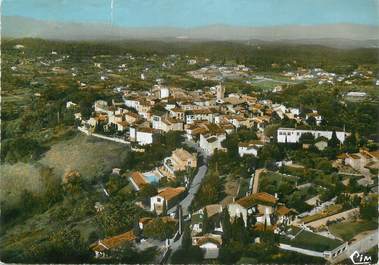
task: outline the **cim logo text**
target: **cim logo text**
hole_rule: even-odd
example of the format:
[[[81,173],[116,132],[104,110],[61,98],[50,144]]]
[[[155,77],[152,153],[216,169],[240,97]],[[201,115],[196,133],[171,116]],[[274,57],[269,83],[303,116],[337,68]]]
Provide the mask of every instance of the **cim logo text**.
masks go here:
[[[358,265],[366,264],[370,264],[371,262],[371,257],[369,256],[364,255],[359,253],[358,251],[354,251],[350,256],[350,258],[353,264]]]

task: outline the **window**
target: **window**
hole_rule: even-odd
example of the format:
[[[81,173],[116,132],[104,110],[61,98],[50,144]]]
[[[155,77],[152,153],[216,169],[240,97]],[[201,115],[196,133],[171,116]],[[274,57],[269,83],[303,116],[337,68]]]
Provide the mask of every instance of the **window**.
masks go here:
[[[157,200],[157,202],[161,202],[161,198],[158,197]]]

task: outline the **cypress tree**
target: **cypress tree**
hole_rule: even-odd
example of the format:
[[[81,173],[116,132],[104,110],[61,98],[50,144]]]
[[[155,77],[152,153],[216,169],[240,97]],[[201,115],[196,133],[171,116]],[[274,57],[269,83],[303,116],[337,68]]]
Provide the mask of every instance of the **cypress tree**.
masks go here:
[[[232,229],[230,220],[230,216],[227,208],[224,208],[222,214],[222,220],[223,238],[223,242],[225,242],[225,243],[229,242],[232,236]]]
[[[184,231],[182,241],[182,248],[185,249],[189,249],[192,245],[192,240],[191,233],[189,227],[190,226],[186,226],[184,229]]]
[[[337,137],[336,132],[337,131],[333,130],[331,139],[329,140],[328,144],[329,146],[334,148],[338,147],[338,146],[340,142]]]

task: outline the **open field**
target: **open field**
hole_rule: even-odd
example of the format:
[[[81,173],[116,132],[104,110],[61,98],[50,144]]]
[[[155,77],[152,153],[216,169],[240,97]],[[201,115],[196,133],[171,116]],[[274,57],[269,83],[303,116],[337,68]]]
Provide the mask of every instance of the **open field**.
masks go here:
[[[367,221],[361,220],[357,220],[359,221],[350,222],[346,222],[333,224],[329,226],[329,231],[336,236],[337,236],[341,238],[346,241],[350,240],[356,235],[362,232],[370,230],[373,230],[377,228],[378,224],[374,222]]]
[[[121,158],[126,154],[127,148],[123,145],[101,140],[95,138],[82,135],[78,135],[78,136],[70,140],[59,143],[53,146],[40,161],[40,163],[53,168],[56,175],[58,176],[62,176],[71,170],[78,170],[84,178],[91,178],[97,175],[112,169],[112,167],[120,166]]]
[[[60,142],[54,145],[40,160],[35,163],[23,163],[9,164],[5,163],[0,166],[0,193],[2,200],[12,204],[18,201],[20,195],[24,189],[34,193],[38,193],[43,192],[44,188],[43,182],[41,177],[40,170],[45,167],[53,168],[54,175],[58,178],[62,178],[65,173],[71,170],[78,170],[85,179],[90,179],[98,175],[111,170],[114,167],[120,166],[122,158],[126,155],[127,149],[125,145],[118,144],[82,135],[78,135],[70,140]]]

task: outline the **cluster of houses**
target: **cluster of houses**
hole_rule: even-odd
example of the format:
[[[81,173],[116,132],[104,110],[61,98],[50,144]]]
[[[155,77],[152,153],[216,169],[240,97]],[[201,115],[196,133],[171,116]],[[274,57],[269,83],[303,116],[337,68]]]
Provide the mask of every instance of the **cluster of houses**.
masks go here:
[[[290,226],[295,218],[297,213],[294,209],[290,209],[278,202],[278,198],[273,195],[264,192],[261,192],[245,196],[227,205],[215,204],[208,205],[200,209],[189,215],[192,241],[192,245],[200,247],[204,252],[204,259],[213,259],[217,258],[219,254],[219,250],[223,243],[222,238],[223,231],[222,218],[223,211],[228,210],[230,217],[232,223],[238,218],[242,218],[245,227],[252,226],[256,229],[273,231],[275,233],[282,233],[285,226]],[[173,222],[182,226],[180,216],[174,213],[170,215],[165,215],[164,211],[165,205],[169,208],[177,204],[185,191],[185,187],[178,187],[174,188],[165,188],[159,191],[157,195],[151,197],[151,211],[162,217],[155,218],[163,218],[165,222]],[[107,251],[118,248],[128,243],[139,245],[147,240],[131,230],[121,234],[96,241],[90,247],[97,258],[107,258]],[[139,220],[139,228],[142,232],[145,225],[153,220],[153,217],[144,217]],[[211,224],[207,229],[203,223],[206,221]],[[166,245],[171,240],[167,240]]]
[[[340,75],[335,73],[331,73],[324,70],[320,68],[307,69],[303,68],[298,68],[297,71],[286,71],[282,73],[282,75],[293,80],[317,80],[319,85],[325,84],[329,84],[333,85],[338,82],[339,83],[343,82],[344,84],[349,85],[353,84],[353,83],[356,78],[363,79],[370,79],[374,76],[372,71],[359,72],[361,71],[354,71],[350,74],[346,75]]]
[[[329,239],[317,234],[314,234],[310,228],[299,223],[298,212],[279,202],[277,195],[273,195],[265,192],[249,193],[244,197],[238,199],[226,205],[218,204],[210,204],[188,215],[191,237],[193,246],[197,246],[204,251],[204,259],[209,260],[217,259],[221,248],[223,244],[223,219],[226,210],[229,215],[231,224],[236,222],[237,218],[241,218],[245,227],[252,227],[258,231],[270,231],[282,237],[287,237],[292,240],[299,234],[303,232],[313,236],[318,237],[322,240],[332,240],[335,245],[335,249],[329,249],[323,252],[313,252],[305,248],[296,248],[287,244],[280,244],[280,248],[310,255],[323,257],[329,259],[338,255],[346,250],[347,244],[341,241]],[[178,203],[180,196],[186,191],[181,187],[175,188],[167,188],[163,189],[155,196],[151,198],[151,211],[161,216],[159,217],[144,217],[139,219],[138,225],[139,231],[143,231],[144,227],[156,218],[160,219],[164,222],[170,222],[176,225],[178,230],[174,237],[176,237],[181,230],[183,225],[183,218],[175,213],[168,215],[164,215],[162,202],[168,202],[168,208]],[[136,233],[133,229],[124,233],[111,237],[99,240],[93,243],[90,247],[97,258],[107,258],[108,251],[119,248],[126,244],[133,244],[138,248],[143,248],[150,239],[144,237],[141,232]],[[175,238],[168,238],[160,247],[165,254]],[[299,231],[293,236],[291,227],[295,227]],[[259,237],[254,242],[260,243]]]
[[[189,74],[193,77],[197,79],[204,80],[220,81],[227,78],[230,79],[234,79],[248,77],[251,70],[250,68],[244,65],[230,66],[223,66],[211,65],[209,66],[203,67],[199,69],[194,71],[190,71]]]
[[[323,117],[315,110],[302,114],[299,108],[289,108],[281,104],[275,104],[268,100],[259,100],[255,97],[237,94],[230,94],[226,98],[224,86],[220,85],[201,91],[189,92],[179,88],[168,88],[160,84],[155,86],[148,92],[123,92],[123,101],[110,103],[99,100],[94,103],[94,115],[88,120],[82,120],[80,125],[90,131],[101,125],[106,132],[110,127],[132,144],[142,147],[154,143],[155,135],[176,131],[184,132],[186,141],[196,144],[205,156],[212,156],[216,150],[225,151],[222,143],[228,135],[241,127],[255,128],[259,139],[238,143],[238,150],[240,158],[248,155],[257,156],[259,151],[270,139],[264,136],[263,131],[273,118],[294,120],[298,123],[306,123],[312,116],[316,124],[321,124]],[[192,244],[204,249],[204,259],[214,259],[218,257],[223,237],[222,216],[227,209],[232,223],[238,218],[242,218],[245,227],[254,226],[254,229],[271,231],[281,236],[286,236],[287,228],[294,225],[304,230],[309,228],[302,227],[298,221],[299,215],[296,211],[279,202],[278,195],[264,192],[250,191],[244,197],[236,199],[226,204],[216,204],[208,205],[186,216],[190,224]],[[145,217],[139,220],[139,227],[141,231],[153,218],[164,218],[165,222],[175,222],[178,227],[183,227],[182,219],[178,212],[169,209],[180,209],[179,204],[187,195],[190,180],[186,178],[183,186],[167,186],[159,187],[160,179],[175,180],[179,172],[198,168],[197,155],[179,147],[170,156],[163,159],[161,165],[148,172],[132,172],[127,175],[134,190],[139,193],[148,183],[158,187],[156,194],[147,199],[147,205],[139,205],[146,210],[152,212],[155,217]],[[297,128],[278,128],[275,140],[280,143],[299,143],[301,136],[310,133],[318,142],[318,148],[323,149],[334,133],[342,144],[349,134],[343,131],[304,130]],[[108,250],[130,243],[139,246],[147,243],[145,238],[131,230],[113,237],[99,240],[90,246],[98,258],[105,257]],[[354,168],[364,164],[366,169],[377,167],[378,157],[376,153],[363,150],[357,154],[346,154],[344,162]],[[170,238],[161,246],[164,253],[170,247],[174,239]],[[205,219],[213,224],[205,229],[204,224]],[[327,257],[333,254],[318,254]],[[288,249],[292,246],[282,245]],[[182,228],[178,228],[177,236]]]
[[[225,140],[227,135],[242,127],[249,128],[256,128],[260,141],[253,143],[241,143],[239,152],[241,157],[245,154],[257,154],[257,150],[270,140],[263,133],[266,127],[275,119],[286,119],[293,120],[298,124],[309,123],[311,118],[315,125],[320,125],[323,119],[316,109],[303,114],[299,108],[290,108],[283,105],[273,103],[269,100],[259,100],[255,97],[236,93],[225,96],[225,88],[222,84],[204,90],[194,91],[186,91],[180,88],[168,87],[158,84],[153,87],[150,92],[135,92],[123,91],[123,101],[109,103],[103,100],[99,100],[94,103],[94,112],[90,119],[81,121],[81,127],[88,131],[93,132],[100,126],[103,132],[113,131],[116,137],[121,138],[130,143],[141,147],[154,143],[155,136],[172,131],[179,131],[184,133],[186,139],[197,144],[205,155],[210,156],[217,150],[225,150],[221,143]],[[324,131],[289,129],[283,128],[278,131],[277,140],[281,143],[297,143],[301,135],[305,133],[312,133],[316,138],[323,137],[327,139],[331,139],[332,131]],[[338,139],[343,142],[346,136],[346,132],[337,132]],[[80,112],[74,115],[80,119]]]

